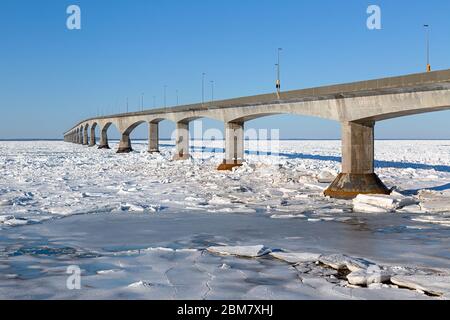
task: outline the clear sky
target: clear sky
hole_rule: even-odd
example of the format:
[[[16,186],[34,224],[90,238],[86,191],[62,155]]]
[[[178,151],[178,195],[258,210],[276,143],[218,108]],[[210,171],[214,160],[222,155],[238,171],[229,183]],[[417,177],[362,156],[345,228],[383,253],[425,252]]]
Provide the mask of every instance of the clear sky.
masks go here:
[[[206,99],[210,99],[210,81],[215,80],[215,99],[223,99],[270,92],[274,90],[277,47],[283,47],[281,64],[283,90],[287,90],[420,72],[425,70],[426,59],[424,23],[431,24],[431,63],[434,70],[450,68],[450,0],[344,0],[321,0],[311,1],[289,0],[80,0],[1,0],[0,5],[0,139],[21,138],[61,138],[63,132],[80,120],[98,114],[125,112],[127,96],[130,110],[138,110],[142,92],[146,109],[153,108],[153,95],[157,106],[163,105],[163,87],[167,84],[167,105],[175,105],[178,89],[180,105],[200,101],[202,72],[206,73]],[[450,111],[379,122],[376,133],[378,138],[450,138]],[[339,138],[339,124],[323,120],[294,116],[278,116],[251,121],[247,126],[281,129],[281,138]],[[82,30],[68,30],[66,26],[66,9],[71,3],[81,7]],[[372,4],[380,5],[382,14],[382,30],[370,30],[366,27],[367,7]],[[173,125],[165,122],[161,128],[166,136]],[[207,121],[204,125],[223,127],[221,123]],[[134,134],[145,136],[147,129],[142,127]]]

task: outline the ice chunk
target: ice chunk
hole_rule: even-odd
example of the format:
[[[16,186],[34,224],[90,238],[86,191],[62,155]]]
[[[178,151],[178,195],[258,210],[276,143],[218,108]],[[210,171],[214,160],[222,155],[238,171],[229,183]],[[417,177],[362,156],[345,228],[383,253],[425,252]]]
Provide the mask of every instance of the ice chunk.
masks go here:
[[[369,266],[373,264],[365,260],[357,258],[353,258],[342,254],[331,254],[333,255],[321,256],[319,262],[328,266],[336,270],[342,270],[347,269],[353,272],[362,270],[366,270]]]
[[[121,203],[120,207],[119,205],[119,210],[123,211],[134,212],[142,213],[145,212],[158,212],[166,208],[159,205],[140,205],[128,203]]]
[[[364,286],[368,286],[372,284],[377,284],[384,283],[390,281],[391,275],[376,265],[370,265],[367,269],[355,271],[346,276],[349,283],[353,285]]]
[[[152,284],[148,282],[144,281],[140,281],[133,283],[127,286],[130,288],[148,288],[152,287]]]
[[[271,252],[271,249],[267,248],[262,245],[257,245],[255,246],[215,246],[207,248],[207,251],[218,254],[223,255],[232,255],[237,256],[248,257],[253,258],[263,256]]]
[[[209,204],[212,205],[219,205],[230,204],[231,202],[231,200],[227,198],[222,197],[215,195],[214,195],[210,201],[209,199]]]
[[[13,205],[13,202],[12,201],[7,199],[2,199],[4,200],[0,200],[0,207]]]
[[[331,172],[327,170],[323,170],[325,171],[320,172],[318,176],[317,177],[318,182],[321,183],[332,183],[335,179],[337,175],[336,174]]]
[[[396,193],[391,194],[393,195],[365,195],[361,194],[356,197],[353,201],[353,207],[355,212],[372,212],[376,213],[389,212],[393,212],[398,209],[403,208],[407,206],[417,204],[416,200],[412,198],[401,196],[403,195]]]
[[[13,218],[5,221],[4,224],[10,226],[19,226],[28,224],[28,220],[23,219],[19,219]]]
[[[143,212],[145,211],[143,207],[141,206],[128,203],[123,203],[120,205],[120,209],[121,211],[138,212]]]
[[[280,252],[271,252],[270,255],[277,259],[290,263],[294,264],[308,262],[317,262],[322,254],[314,253],[310,253],[306,252],[302,253]]]
[[[424,213],[424,209],[423,211],[420,205],[411,205],[397,210],[397,212],[402,213]]]
[[[0,216],[0,223],[4,223],[9,220],[14,219],[14,216],[8,215],[4,215]]]
[[[418,196],[420,200],[420,207],[423,211],[431,213],[439,213],[450,212],[450,202],[449,198],[450,196],[450,192],[447,191],[441,192],[427,190],[423,190],[419,192]]]
[[[275,219],[294,219],[305,218],[307,217],[303,214],[273,214],[275,215],[271,215],[270,218]]]
[[[396,275],[391,278],[391,282],[401,287],[404,287],[425,292],[429,294],[440,296],[450,296],[450,276],[428,275]]]
[[[46,211],[49,213],[57,215],[66,216],[72,215],[76,213],[72,207],[66,206],[62,207],[52,207],[46,208]]]
[[[121,271],[117,269],[111,269],[109,270],[101,270],[97,271],[97,274],[102,275],[111,274],[116,273]]]
[[[203,206],[208,204],[208,201],[203,198],[190,197],[186,197],[185,200],[186,202],[193,203],[197,205],[199,205]]]
[[[432,216],[418,216],[420,217],[413,218],[412,221],[427,223],[438,224],[445,226],[450,226],[450,216],[444,216],[440,217]]]
[[[450,212],[450,199],[446,198],[445,200],[444,198],[438,199],[434,198],[436,199],[430,200],[426,200],[420,203],[420,209],[423,211],[431,213],[437,213]]]
[[[393,212],[393,210],[388,210],[390,209],[383,208],[376,206],[364,203],[359,203],[361,202],[354,201],[353,204],[353,210],[354,212],[365,213],[386,213]]]

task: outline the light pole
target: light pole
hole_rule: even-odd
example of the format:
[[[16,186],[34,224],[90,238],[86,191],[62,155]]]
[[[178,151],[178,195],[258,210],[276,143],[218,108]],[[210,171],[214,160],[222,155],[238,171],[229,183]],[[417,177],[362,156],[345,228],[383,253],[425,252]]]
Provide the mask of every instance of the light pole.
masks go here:
[[[280,54],[283,49],[282,48],[278,48],[277,53],[278,58],[277,61],[278,61],[276,65],[277,69],[277,75],[276,86],[277,94],[278,98],[280,98],[281,88],[280,71]]]
[[[166,94],[167,89],[167,85],[164,85],[164,107],[166,108],[167,107]]]
[[[214,102],[214,83],[216,83],[212,80],[211,82],[210,80],[211,86],[211,102]]]
[[[179,92],[180,91],[176,90],[176,103],[177,107],[179,104]]]
[[[204,105],[204,88],[205,90],[204,85],[206,73],[202,73],[202,105]]]
[[[142,93],[141,98],[141,111],[144,111],[144,93]]]
[[[129,110],[129,105],[128,96],[126,99],[126,111],[128,114]]]
[[[427,72],[431,72],[430,57],[430,25],[426,24],[425,23],[424,27],[426,31],[426,43],[427,61]]]

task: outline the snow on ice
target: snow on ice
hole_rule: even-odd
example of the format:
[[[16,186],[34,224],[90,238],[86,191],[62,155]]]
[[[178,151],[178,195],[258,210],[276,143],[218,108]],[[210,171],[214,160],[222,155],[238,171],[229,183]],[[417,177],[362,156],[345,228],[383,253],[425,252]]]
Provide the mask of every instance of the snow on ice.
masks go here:
[[[244,165],[229,172],[217,172],[216,167],[223,159],[223,153],[200,153],[202,142],[194,141],[191,160],[179,162],[172,161],[173,147],[163,146],[160,154],[147,154],[145,143],[135,143],[133,154],[115,155],[116,142],[111,143],[112,150],[101,150],[60,142],[0,142],[0,298],[42,297],[46,298],[227,299],[309,299],[313,298],[422,299],[449,298],[450,258],[448,254],[448,237],[450,230],[450,144],[445,141],[376,141],[376,170],[381,179],[395,191],[389,196],[360,195],[353,201],[334,200],[323,196],[323,191],[340,170],[340,142],[334,141],[280,141],[280,157],[249,152]],[[70,293],[65,287],[65,267],[78,264],[82,267],[84,290]],[[211,149],[221,150],[223,141],[207,143]]]

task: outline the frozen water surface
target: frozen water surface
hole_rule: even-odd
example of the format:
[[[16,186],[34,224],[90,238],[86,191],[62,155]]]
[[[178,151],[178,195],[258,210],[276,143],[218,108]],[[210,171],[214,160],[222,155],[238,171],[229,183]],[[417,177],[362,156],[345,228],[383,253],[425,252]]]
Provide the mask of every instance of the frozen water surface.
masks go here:
[[[15,299],[343,299],[450,299],[450,141],[376,141],[377,172],[386,184],[396,190],[391,197],[360,197],[354,201],[341,201],[325,198],[321,193],[340,168],[340,145],[338,141],[280,141],[280,156],[256,154],[265,146],[250,143],[247,164],[233,172],[219,172],[214,169],[221,162],[223,143],[218,141],[204,146],[197,140],[192,151],[193,159],[182,162],[170,162],[172,149],[168,140],[159,155],[148,155],[145,143],[134,143],[135,152],[124,155],[114,154],[115,143],[110,151],[59,142],[0,142],[0,298]],[[67,290],[67,267],[73,265],[81,267],[81,290]]]

